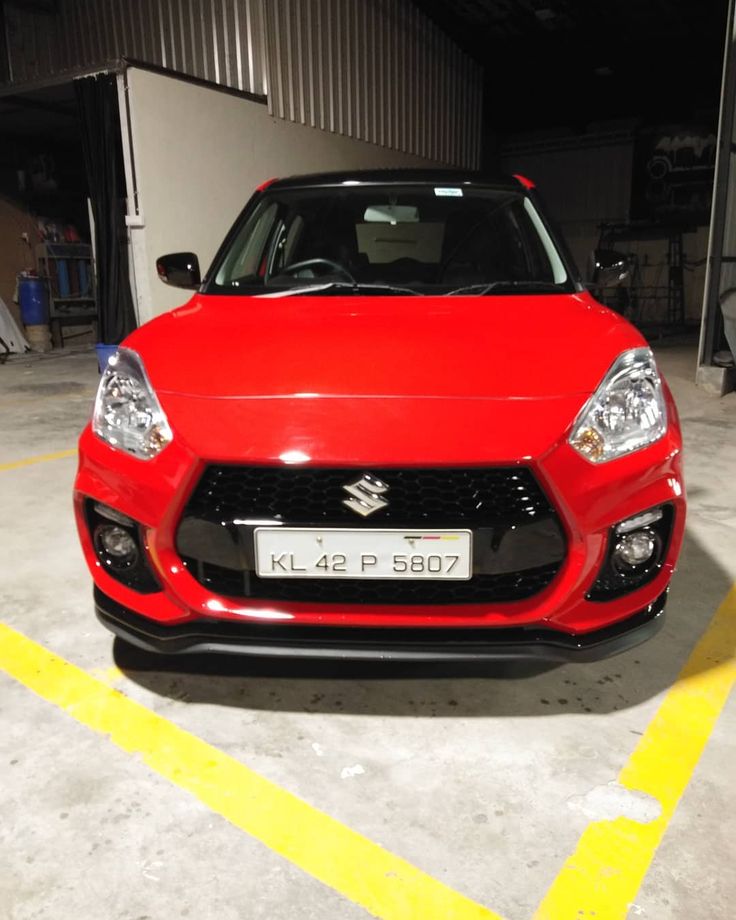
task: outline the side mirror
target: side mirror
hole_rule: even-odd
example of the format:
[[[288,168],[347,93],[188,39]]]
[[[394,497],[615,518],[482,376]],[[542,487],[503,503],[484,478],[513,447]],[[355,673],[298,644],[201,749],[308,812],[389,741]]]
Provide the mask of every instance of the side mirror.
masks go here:
[[[617,251],[604,249],[597,249],[592,252],[591,281],[596,288],[611,287],[619,287],[625,284],[630,280],[631,270],[631,264],[628,256]]]
[[[158,275],[161,281],[172,286],[189,289],[197,289],[201,283],[201,276],[197,255],[188,251],[163,255],[156,260],[156,267]]]

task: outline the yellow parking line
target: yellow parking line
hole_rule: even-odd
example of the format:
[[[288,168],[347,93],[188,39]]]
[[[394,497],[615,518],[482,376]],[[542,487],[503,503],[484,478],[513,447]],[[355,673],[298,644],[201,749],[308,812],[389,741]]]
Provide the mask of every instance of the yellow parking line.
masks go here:
[[[736,681],[736,589],[735,585],[725,599],[641,738],[638,745],[619,775],[618,782],[629,790],[646,793],[659,801],[662,811],[659,818],[647,824],[621,817],[611,821],[595,821],[586,828],[574,852],[566,862],[535,914],[535,920],[563,920],[595,916],[595,920],[625,920],[660,842]]]
[[[0,464],[0,471],[6,471],[44,462],[71,457],[77,454],[77,449],[70,449],[53,453],[38,455],[11,462]]]
[[[377,917],[404,920],[500,920],[498,915],[459,893],[263,777],[240,762],[180,728],[9,627],[0,623],[0,669],[92,730],[108,736],[121,750],[139,755],[150,768],[200,800],[206,806],[289,861]]]

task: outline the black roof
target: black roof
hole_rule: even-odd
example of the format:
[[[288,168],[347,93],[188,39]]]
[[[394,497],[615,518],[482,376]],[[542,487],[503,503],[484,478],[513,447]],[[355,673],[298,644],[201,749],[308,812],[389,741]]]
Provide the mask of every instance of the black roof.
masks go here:
[[[491,175],[467,170],[447,169],[390,168],[390,169],[357,170],[319,173],[279,178],[268,186],[273,189],[315,187],[341,185],[348,182],[370,185],[385,184],[466,184],[520,191],[522,184],[512,176],[500,174]]]

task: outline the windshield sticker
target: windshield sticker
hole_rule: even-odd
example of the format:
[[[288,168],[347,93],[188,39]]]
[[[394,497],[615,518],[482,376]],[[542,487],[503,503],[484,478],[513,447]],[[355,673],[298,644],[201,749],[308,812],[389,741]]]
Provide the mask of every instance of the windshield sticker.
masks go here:
[[[434,194],[439,197],[463,197],[463,192],[461,188],[453,187],[434,187]]]

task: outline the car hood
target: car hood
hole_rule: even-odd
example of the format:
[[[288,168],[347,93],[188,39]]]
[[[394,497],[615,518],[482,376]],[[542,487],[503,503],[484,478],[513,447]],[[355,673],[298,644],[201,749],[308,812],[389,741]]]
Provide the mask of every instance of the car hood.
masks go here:
[[[548,399],[592,393],[619,352],[645,343],[628,323],[583,293],[572,295],[433,297],[374,296],[244,297],[195,295],[189,303],[156,319],[137,330],[124,344],[140,353],[154,388],[161,394],[211,398],[393,397],[471,399]]]
[[[565,438],[578,412],[620,352],[644,343],[634,328],[584,294],[574,295],[487,297],[309,297],[249,298],[195,296],[189,304],[157,319],[136,331],[125,344],[139,351],[177,439],[199,457],[235,462],[410,465],[421,464],[458,465],[526,460],[540,456]]]

